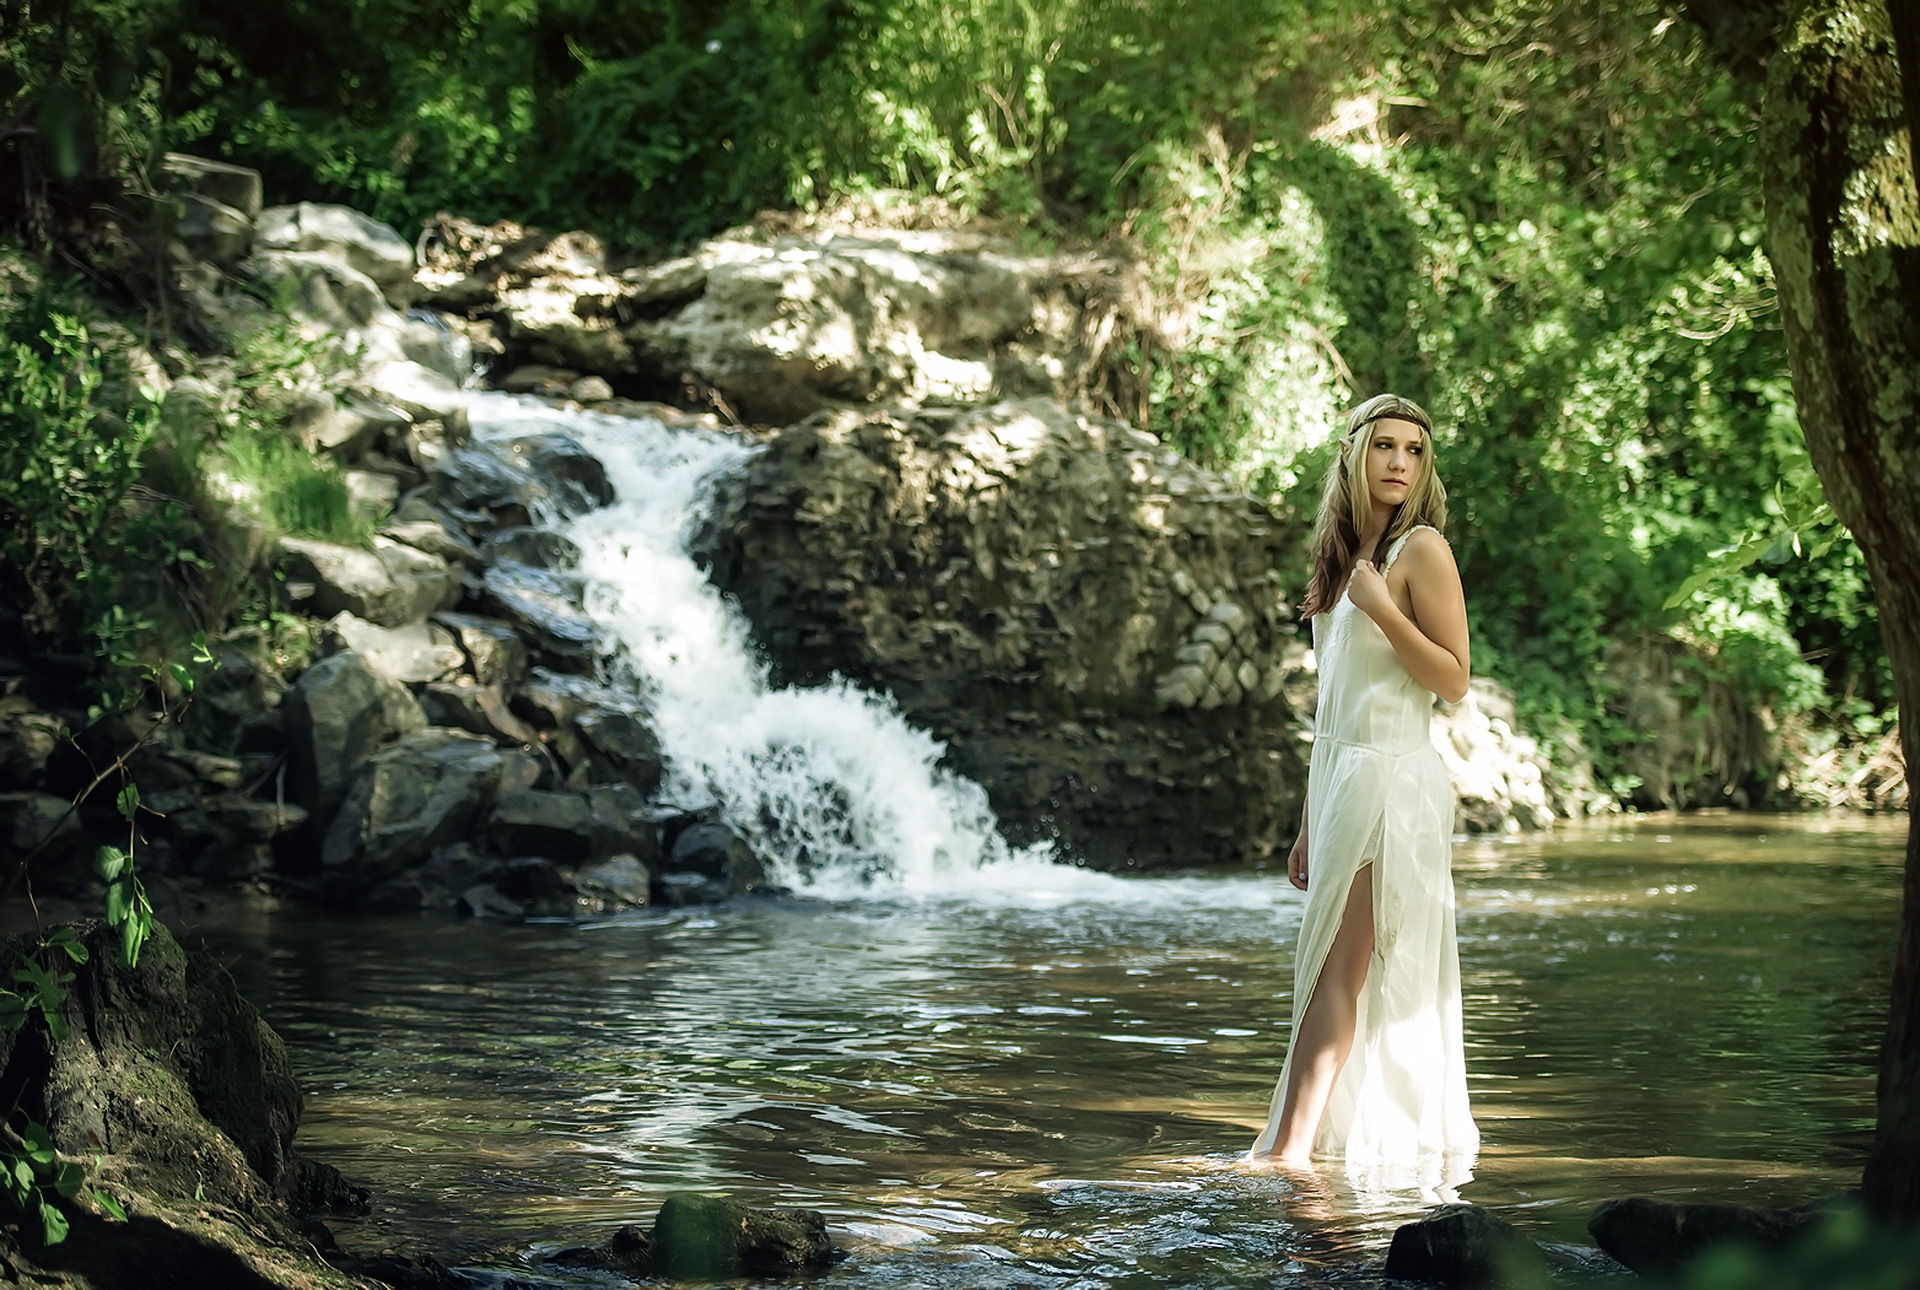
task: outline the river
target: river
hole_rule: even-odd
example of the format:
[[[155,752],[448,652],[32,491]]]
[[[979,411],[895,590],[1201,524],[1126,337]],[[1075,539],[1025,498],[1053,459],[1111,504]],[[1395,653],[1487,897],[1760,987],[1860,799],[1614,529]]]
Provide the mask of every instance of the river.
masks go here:
[[[714,908],[639,912],[588,925],[487,926],[304,913],[219,923],[203,930],[288,1042],[309,1103],[298,1146],[375,1191],[372,1215],[336,1225],[347,1246],[426,1249],[473,1265],[590,1238],[650,1215],[671,1189],[724,1189],[751,1203],[817,1207],[851,1255],[818,1281],[833,1288],[1364,1285],[1394,1226],[1443,1195],[1432,1179],[1329,1176],[1316,1188],[1240,1164],[1283,1056],[1299,898],[1276,871],[1128,879],[1022,864],[967,893],[749,899]],[[1786,1205],[1838,1192],[1856,1179],[1871,1129],[1873,1072],[1897,913],[1904,817],[1722,815],[1613,819],[1510,840],[1460,840],[1456,853],[1470,1085],[1486,1144],[1458,1197],[1496,1207],[1540,1239],[1578,1243],[1595,1201],[1636,1192]]]

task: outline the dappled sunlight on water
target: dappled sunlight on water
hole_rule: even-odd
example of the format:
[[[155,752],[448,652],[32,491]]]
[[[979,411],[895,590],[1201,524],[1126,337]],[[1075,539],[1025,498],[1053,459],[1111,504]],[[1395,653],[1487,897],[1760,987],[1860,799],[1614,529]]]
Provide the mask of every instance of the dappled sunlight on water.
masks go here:
[[[488,1248],[578,1240],[650,1215],[665,1192],[691,1186],[824,1211],[852,1256],[821,1279],[834,1286],[1350,1285],[1373,1279],[1393,1226],[1452,1193],[1433,1178],[1292,1177],[1242,1163],[1283,1057],[1299,896],[1277,874],[1123,880],[1086,876],[1045,891],[990,889],[969,900],[752,900],[714,909],[642,913],[588,926],[491,927],[405,920],[296,918],[206,931],[289,1042],[309,1099],[299,1146],[376,1190],[374,1215],[340,1227],[344,1244],[412,1247],[475,1260]],[[1584,1241],[1585,1214],[1599,1198],[1639,1191],[1792,1204],[1849,1186],[1871,1131],[1872,1079],[1896,914],[1904,819],[1709,817],[1628,821],[1457,848],[1470,1081],[1486,1145],[1458,1197],[1498,1207],[1541,1239]]]

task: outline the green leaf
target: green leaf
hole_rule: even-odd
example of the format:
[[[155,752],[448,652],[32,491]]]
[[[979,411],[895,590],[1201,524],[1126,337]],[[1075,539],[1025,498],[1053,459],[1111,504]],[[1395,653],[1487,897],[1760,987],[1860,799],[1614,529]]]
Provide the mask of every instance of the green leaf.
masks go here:
[[[123,960],[128,967],[136,967],[142,947],[150,929],[151,921],[149,916],[145,918],[129,918],[122,928],[122,946]]]
[[[184,665],[178,662],[169,662],[167,666],[172,677],[183,692],[192,693],[194,686],[194,678],[190,670]]]
[[[114,846],[102,846],[96,854],[94,866],[96,873],[105,881],[111,883],[120,877],[131,864],[131,859],[125,852]]]
[[[111,1195],[103,1191],[94,1190],[87,1193],[92,1202],[118,1221],[127,1222],[128,1218],[124,1207]]]
[[[123,877],[110,883],[106,895],[106,917],[110,926],[122,926],[130,916],[132,906],[131,884]]]
[[[121,789],[116,797],[116,806],[122,817],[130,822],[134,820],[140,799],[137,783],[129,781]]]
[[[53,1185],[58,1195],[70,1200],[75,1198],[82,1190],[85,1177],[85,1170],[77,1162],[68,1161],[57,1164]]]
[[[33,1187],[34,1182],[34,1174],[30,1164],[25,1158],[16,1158],[11,1171],[11,1175],[18,1185],[24,1189]]]
[[[69,1222],[59,1210],[49,1203],[42,1201],[39,1208],[45,1242],[49,1246],[59,1244],[65,1240],[69,1232]]]

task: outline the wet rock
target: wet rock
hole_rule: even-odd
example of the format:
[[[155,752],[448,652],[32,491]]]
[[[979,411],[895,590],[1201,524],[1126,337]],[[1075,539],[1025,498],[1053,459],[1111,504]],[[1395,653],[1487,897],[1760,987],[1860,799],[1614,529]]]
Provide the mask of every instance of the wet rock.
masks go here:
[[[479,854],[471,844],[463,841],[436,848],[423,863],[399,873],[371,889],[360,902],[366,908],[411,912],[420,911],[450,915],[460,912],[465,893],[480,883],[498,865],[495,858]],[[520,916],[516,907],[514,917]]]
[[[551,1255],[546,1262],[561,1266],[603,1268],[637,1278],[649,1277],[652,1266],[652,1242],[646,1230],[635,1223],[619,1227],[605,1242],[597,1246],[564,1248]]]
[[[459,594],[459,577],[445,560],[377,535],[370,551],[315,540],[282,538],[278,544],[292,579],[312,583],[311,612],[327,618],[343,611],[381,626],[393,627],[423,620],[437,610],[450,608]]]
[[[664,776],[664,754],[654,730],[633,713],[617,709],[597,708],[584,711],[574,718],[573,726],[583,738],[585,752],[570,760],[569,785],[578,788],[617,783],[630,785],[649,798],[658,788]]]
[[[683,829],[673,841],[657,875],[654,891],[655,903],[675,906],[714,903],[762,889],[766,882],[765,867],[746,842],[724,823],[705,821]]]
[[[399,522],[390,522],[379,528],[380,535],[402,544],[438,557],[452,565],[477,564],[481,559],[480,550],[463,534],[455,531],[446,523],[436,518]]]
[[[261,210],[256,224],[255,241],[262,250],[327,254],[336,257],[377,284],[385,300],[398,309],[408,306],[415,294],[413,246],[391,228],[346,207],[305,202]]]
[[[407,358],[398,358],[386,362],[361,376],[360,385],[370,398],[403,411],[412,424],[435,423],[441,426],[451,454],[453,446],[466,442],[470,430],[466,396],[455,380],[440,372]],[[401,336],[390,338],[397,347],[405,344],[404,329]],[[389,315],[388,326],[399,325]]]
[[[1779,1249],[1807,1229],[1823,1213],[1823,1202],[1785,1210],[1721,1204],[1661,1201],[1644,1196],[1603,1201],[1591,1214],[1587,1228],[1603,1251],[1636,1273],[1651,1278],[1672,1277],[1707,1250],[1722,1244],[1740,1243],[1764,1250]]]
[[[525,908],[502,893],[491,883],[482,883],[471,886],[460,894],[457,910],[462,915],[483,921],[518,921],[526,916]]]
[[[782,684],[823,684],[836,673],[894,694],[906,716],[946,744],[946,765],[982,783],[1011,843],[1058,842],[1070,855],[1103,869],[1262,860],[1290,842],[1305,782],[1302,722],[1285,689],[1298,632],[1291,590],[1272,571],[1304,567],[1305,518],[1276,513],[1130,427],[1070,413],[1052,402],[1029,400],[964,411],[837,413],[782,430],[728,483],[702,545],[715,584],[737,597]]]
[[[13,1095],[22,1118],[45,1125],[56,1149],[85,1168],[89,1184],[116,1195],[136,1219],[112,1224],[72,1206],[73,1234],[63,1245],[23,1252],[15,1235],[0,1237],[9,1263],[36,1281],[49,1271],[101,1286],[152,1285],[156,1265],[177,1284],[346,1289],[352,1283],[317,1260],[288,1207],[288,1197],[310,1195],[316,1178],[331,1172],[304,1163],[291,1147],[303,1105],[283,1043],[235,989],[231,975],[212,957],[187,953],[159,926],[133,969],[122,965],[118,932],[89,922],[76,927],[90,952],[85,963],[61,963],[74,974],[65,1006],[66,1035],[56,1040],[40,1024],[0,1032],[0,1063],[24,1079]],[[0,945],[0,969],[9,971],[35,946],[35,938],[21,935]]]
[[[349,652],[328,657],[307,670],[288,692],[283,705],[294,798],[322,820],[329,819],[345,793],[350,776],[381,746],[426,726],[419,704],[402,684],[381,674],[357,654]]]
[[[655,1272],[677,1277],[725,1278],[741,1275],[781,1275],[826,1268],[834,1253],[820,1212],[802,1209],[751,1209],[723,1197],[680,1191],[666,1197],[650,1234],[651,1260]]]
[[[324,885],[334,899],[355,899],[410,865],[418,864],[436,849],[468,837],[491,807],[501,769],[501,756],[491,741],[462,731],[429,728],[413,733],[373,756],[358,771],[327,831],[321,849]]]
[[[482,547],[484,558],[489,562],[507,561],[547,570],[569,570],[577,568],[582,554],[578,545],[564,535],[545,529],[522,527],[503,530],[490,534]]]
[[[579,605],[582,584],[574,576],[511,562],[501,562],[488,569],[483,577],[482,606],[512,624],[529,646],[547,665],[577,672],[591,671],[599,654],[600,629]]]
[[[329,620],[322,638],[322,647],[334,652],[349,650],[357,653],[373,670],[402,683],[428,683],[459,673],[466,660],[450,629],[423,621],[392,628],[382,627],[343,612]]]
[[[472,344],[462,332],[453,328],[444,317],[433,310],[416,307],[407,311],[400,341],[401,351],[407,359],[442,377],[457,390],[473,373],[474,357]]]
[[[429,1254],[416,1257],[388,1251],[368,1254],[357,1254],[340,1251],[328,1255],[328,1263],[363,1285],[370,1284],[385,1287],[389,1290],[468,1290],[475,1282],[452,1271]]]
[[[504,692],[515,691],[526,674],[528,663],[526,647],[510,624],[502,620],[476,615],[443,612],[433,619],[452,631],[466,658],[467,670],[479,684],[498,687]]]
[[[1438,1207],[1416,1222],[1403,1225],[1394,1232],[1385,1269],[1388,1278],[1427,1281],[1450,1287],[1486,1288],[1519,1283],[1542,1276],[1548,1264],[1539,1246],[1498,1215],[1475,1205],[1457,1204]]]
[[[488,836],[494,851],[507,856],[537,856],[565,863],[584,861],[594,852],[595,827],[591,805],[583,795],[529,790],[503,796],[495,805],[488,826]]]
[[[650,901],[652,876],[646,865],[635,855],[615,855],[604,861],[581,870],[573,880],[581,913],[591,915],[605,914],[648,905]]]
[[[426,686],[419,697],[422,708],[432,725],[461,729],[485,736],[504,746],[519,746],[539,742],[539,733],[512,712],[498,686],[438,683]]]
[[[506,861],[493,871],[492,885],[497,892],[521,908],[523,918],[572,918],[580,914],[578,896],[573,882],[563,870],[548,858],[526,855]]]
[[[658,826],[647,813],[647,795],[629,784],[602,784],[589,788],[586,794],[592,817],[594,854],[603,856],[629,853],[650,861],[659,859],[661,852]]]
[[[494,528],[527,525],[532,518],[570,517],[608,504],[614,496],[603,466],[574,441],[562,435],[542,434],[501,442],[468,445],[454,451],[434,467],[437,490],[442,503],[457,512],[485,514]]]

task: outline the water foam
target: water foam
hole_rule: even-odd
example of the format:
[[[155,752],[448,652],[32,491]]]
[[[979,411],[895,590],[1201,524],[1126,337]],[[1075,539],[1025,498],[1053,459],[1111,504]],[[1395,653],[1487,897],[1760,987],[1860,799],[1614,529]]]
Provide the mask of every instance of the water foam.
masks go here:
[[[774,861],[781,883],[827,898],[978,896],[992,892],[1026,903],[1125,898],[1123,880],[1055,863],[1044,845],[1017,850],[1003,842],[983,788],[938,766],[944,746],[903,719],[891,699],[842,680],[817,688],[773,688],[741,612],[709,583],[686,549],[693,529],[708,512],[717,479],[741,467],[754,448],[728,435],[666,427],[657,421],[552,409],[533,400],[476,394],[469,408],[476,435],[486,440],[553,431],[575,439],[604,464],[617,496],[613,504],[560,526],[582,549],[581,571],[591,581],[586,608],[626,652],[646,684],[670,773],[661,797],[684,805],[719,802],[727,819]]]

